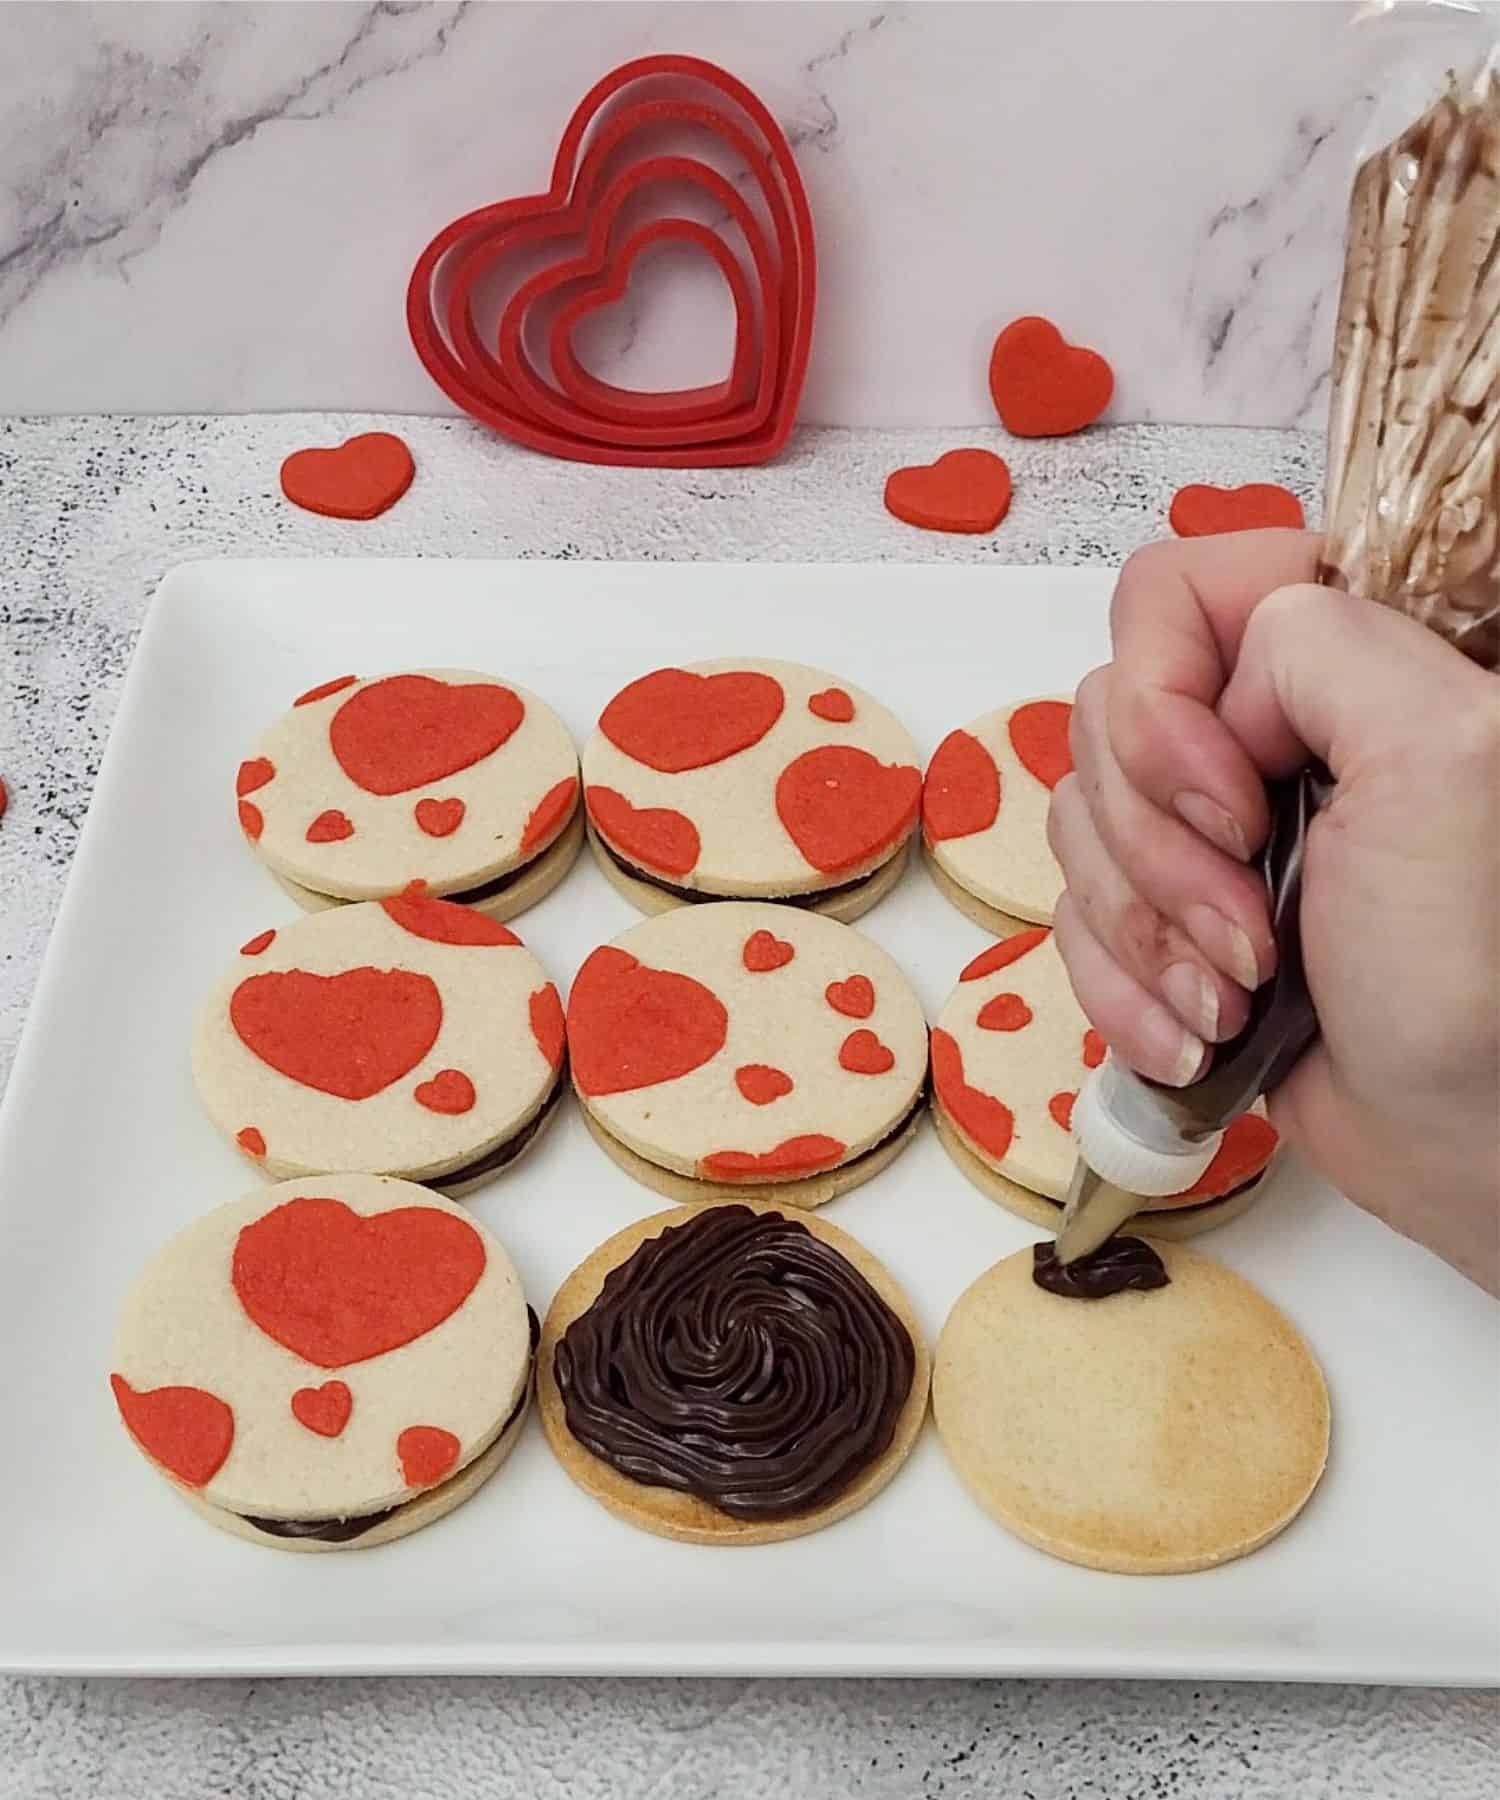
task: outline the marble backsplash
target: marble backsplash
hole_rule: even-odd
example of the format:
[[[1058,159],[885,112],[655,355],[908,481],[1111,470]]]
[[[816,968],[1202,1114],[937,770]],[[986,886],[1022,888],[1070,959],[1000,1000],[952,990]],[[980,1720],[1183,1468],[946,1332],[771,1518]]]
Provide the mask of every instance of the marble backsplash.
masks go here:
[[[983,380],[988,343],[1009,316],[1040,310],[1109,356],[1118,372],[1117,418],[1282,425],[1315,423],[1322,414],[1345,196],[1357,155],[1416,108],[1454,48],[1452,21],[1351,23],[1357,7],[1304,0],[1001,4],[741,3],[199,3],[0,5],[0,413],[321,409],[447,410],[405,342],[401,297],[412,258],[438,224],[480,202],[543,188],[560,125],[590,82],[618,61],[653,50],[688,50],[724,63],[761,93],[795,144],[819,229],[821,303],[803,419],[854,425],[959,425],[993,418]],[[716,289],[653,264],[583,346],[594,369],[626,385],[669,386],[711,378],[727,342],[728,316]]]

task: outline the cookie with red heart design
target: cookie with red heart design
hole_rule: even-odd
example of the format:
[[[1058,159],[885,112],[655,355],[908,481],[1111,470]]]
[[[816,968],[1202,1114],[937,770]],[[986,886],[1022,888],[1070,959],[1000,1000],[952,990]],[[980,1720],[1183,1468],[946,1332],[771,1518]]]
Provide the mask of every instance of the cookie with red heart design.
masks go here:
[[[956,1163],[979,1187],[1017,1213],[1055,1232],[1077,1158],[1070,1128],[1073,1104],[1081,1084],[1106,1055],[1106,1044],[1091,1027],[1076,1000],[1050,930],[1036,926],[993,945],[966,965],[932,1032],[933,1106],[939,1136]],[[1278,1142],[1275,1128],[1257,1111],[1234,1121],[1207,1172],[1185,1193],[1145,1202],[1133,1225],[1155,1237],[1187,1237],[1224,1222],[1249,1206]]]
[[[572,983],[566,1021],[573,1083],[594,1138],[634,1177],[672,1200],[693,1201],[743,1193],[805,1207],[821,1204],[876,1174],[910,1141],[920,1116],[927,1066],[927,1032],[921,1007],[906,978],[887,954],[850,928],[815,913],[763,903],[721,902],[663,912],[630,929],[586,958]]]
[[[193,1069],[200,1097],[211,1118],[268,1177],[284,1180],[335,1168],[420,1179],[451,1195],[467,1191],[517,1159],[551,1118],[562,1098],[565,1051],[561,1001],[546,972],[506,925],[472,909],[433,897],[415,885],[388,900],[341,906],[248,939],[200,1015],[193,1047]]]
[[[934,753],[923,781],[922,840],[930,872],[944,895],[984,929],[1003,934],[1017,930],[1019,922],[1050,923],[1063,885],[1062,873],[1046,839],[1046,820],[1053,788],[1072,767],[1068,738],[1072,707],[1069,699],[1048,696],[1000,708],[947,735]]]
[[[364,679],[346,675],[311,687],[270,727],[237,768],[235,791],[240,831],[291,895],[307,910],[390,895],[419,878],[430,890],[504,919],[542,898],[566,873],[582,845],[583,826],[577,753],[565,725],[545,702],[515,684],[470,671],[437,668]]]
[[[343,1173],[287,1182],[214,1209],[187,1227],[152,1259],[126,1299],[113,1352],[109,1381],[124,1426],[144,1455],[207,1519],[255,1542],[296,1551],[368,1547],[405,1535],[451,1511],[496,1471],[520,1435],[529,1398],[536,1331],[515,1270],[502,1246],[459,1206],[412,1183]]]
[[[640,910],[655,913],[689,903],[727,898],[783,901],[848,923],[875,903],[899,879],[917,819],[921,782],[914,743],[892,713],[850,682],[798,663],[737,659],[658,669],[631,682],[608,702],[582,759],[591,844],[605,876]]]

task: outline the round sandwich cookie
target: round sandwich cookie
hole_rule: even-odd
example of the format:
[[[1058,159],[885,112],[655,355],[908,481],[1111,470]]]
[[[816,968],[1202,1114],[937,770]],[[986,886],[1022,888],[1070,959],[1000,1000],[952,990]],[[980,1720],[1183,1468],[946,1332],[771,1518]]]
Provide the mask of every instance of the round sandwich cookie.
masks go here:
[[[1060,1269],[1050,1244],[1038,1244],[996,1263],[961,1295],[942,1330],[935,1357],[933,1409],[944,1450],[973,1498],[1010,1532],[1051,1555],[1089,1567],[1123,1573],[1168,1574],[1208,1568],[1249,1553],[1280,1532],[1306,1504],[1324,1470],[1329,1442],[1329,1400],[1320,1367],[1298,1332],[1257,1290],[1225,1266],[1178,1245],[1114,1237],[1091,1257]]]
[[[730,1197],[750,1188],[762,1199],[815,1208],[876,1174],[910,1142],[919,1125],[927,1066],[927,1030],[919,1002],[895,962],[866,938],[826,917],[767,904],[723,902],[674,910],[636,925],[586,958],[571,987],[567,1019],[571,1074],[592,1135],[626,1172],[669,1199],[688,1202]]]
[[[936,885],[958,909],[983,928],[1003,937],[1019,929],[1024,922],[1050,923],[1065,882],[1047,841],[1046,824],[1052,789],[1073,768],[1068,738],[1073,703],[1056,697],[1029,700],[987,714],[945,737],[932,757],[923,784],[922,825],[924,852]]]
[[[583,827],[576,748],[551,707],[521,687],[473,672],[443,668],[365,679],[343,676],[310,689],[267,731],[237,771],[235,783],[240,829],[286,890],[308,910],[397,894],[412,881],[497,918],[509,918],[539,900],[561,880],[582,846]]]
[[[773,899],[848,922],[868,909],[899,880],[917,820],[922,782],[914,743],[897,718],[863,691],[825,671],[778,661],[723,660],[654,671],[630,683],[609,702],[583,755],[585,800],[595,856],[610,882],[641,911],[658,912],[687,903],[724,898]]]
[[[145,1456],[212,1523],[258,1543],[291,1550],[364,1549],[410,1533],[450,1512],[495,1473],[520,1435],[528,1402],[537,1326],[505,1249],[461,1208],[413,1183],[343,1173],[261,1189],[198,1218],[156,1255],[126,1298],[109,1376],[122,1421]]]
[[[934,1124],[951,1157],[976,1185],[1008,1208],[1055,1232],[1077,1160],[1071,1128],[1073,1104],[1082,1081],[1106,1056],[1104,1041],[1087,1025],[1048,927],[1033,927],[989,947],[966,966],[931,1033]],[[1156,1236],[1185,1238],[1227,1221],[1251,1205],[1279,1139],[1274,1127],[1257,1112],[1233,1121],[1205,1174],[1181,1194],[1146,1201],[1134,1224]]]
[[[892,1479],[917,1439],[927,1406],[931,1362],[908,1301],[888,1272],[853,1239],[827,1224],[754,1201],[669,1210],[626,1227],[594,1252],[560,1287],[543,1327],[538,1360],[538,1404],[548,1441],[569,1476],[617,1517],[659,1535],[702,1544],[755,1544],[799,1536],[836,1522],[868,1502]]]
[[[461,905],[433,898],[417,884],[401,895],[324,912],[250,938],[200,1015],[193,1044],[193,1070],[200,1097],[211,1118],[266,1175],[279,1179],[341,1169],[422,1180],[451,1195],[467,1191],[515,1161],[553,1116],[564,1094],[564,1016],[559,996],[542,967],[507,926]]]

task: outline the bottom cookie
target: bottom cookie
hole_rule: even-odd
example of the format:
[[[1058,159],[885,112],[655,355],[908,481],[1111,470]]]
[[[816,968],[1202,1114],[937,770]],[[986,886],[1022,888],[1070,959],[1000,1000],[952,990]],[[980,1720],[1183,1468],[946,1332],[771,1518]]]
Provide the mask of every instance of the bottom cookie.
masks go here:
[[[584,813],[581,804],[559,837],[530,862],[474,889],[437,896],[469,907],[501,922],[514,918],[549,895],[566,876],[581,851],[584,838]],[[304,911],[319,912],[352,903],[344,898],[315,892],[272,869],[273,878]]]
[[[1256,1289],[1219,1263],[1176,1245],[1115,1238],[1105,1247],[1138,1292],[1101,1279],[1091,1299],[1048,1291],[1039,1284],[1050,1246],[1033,1246],[994,1265],[960,1297],[943,1328],[935,1357],[933,1408],[942,1446],[968,1491],[1001,1525],[1028,1543],[1065,1561],[1119,1573],[1167,1574],[1202,1570],[1250,1553],[1280,1532],[1306,1504],[1324,1470],[1329,1442],[1329,1402],[1321,1370],[1299,1333]]]
[[[953,906],[982,929],[1003,940],[1037,924],[1051,924],[1051,916],[1029,919],[1003,911],[981,899],[959,884],[937,861],[924,841],[923,846],[923,859],[933,883]]]
[[[908,865],[909,849],[903,844],[893,855],[866,876],[817,896],[769,897],[771,903],[806,910],[845,924],[863,915],[895,887]],[[657,915],[685,905],[717,902],[729,898],[751,899],[758,897],[697,894],[652,880],[617,857],[591,827],[587,832],[590,849],[601,872],[621,896],[646,915]]]
[[[977,1188],[1015,1214],[1055,1235],[1063,1214],[1063,1205],[1020,1185],[994,1170],[974,1152],[938,1102],[934,1099],[931,1110],[937,1136],[952,1160]],[[1244,1187],[1222,1198],[1174,1208],[1142,1210],[1126,1222],[1122,1231],[1146,1231],[1152,1236],[1178,1242],[1226,1224],[1244,1213],[1255,1201],[1269,1168]]]
[[[883,1266],[849,1236],[815,1218],[789,1217],[774,1206],[739,1199],[729,1205],[675,1209],[634,1223],[601,1245],[561,1286],[544,1325],[537,1360],[537,1404],[548,1441],[568,1475],[615,1516],[655,1534],[699,1544],[756,1544],[796,1537],[837,1522],[868,1502],[891,1480],[916,1442],[927,1406],[931,1362],[907,1298]]]

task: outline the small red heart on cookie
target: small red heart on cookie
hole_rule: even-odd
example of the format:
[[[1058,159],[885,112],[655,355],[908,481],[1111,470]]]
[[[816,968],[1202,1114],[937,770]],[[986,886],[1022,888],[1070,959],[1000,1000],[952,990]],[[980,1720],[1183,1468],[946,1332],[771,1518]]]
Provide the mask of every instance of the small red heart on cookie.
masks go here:
[[[602,835],[631,860],[646,867],[677,876],[689,873],[698,860],[701,846],[698,830],[685,814],[670,808],[637,808],[615,790],[602,786],[590,786],[586,791],[586,801],[591,818]]]
[[[931,464],[899,468],[887,478],[883,497],[886,509],[903,522],[929,530],[969,534],[993,531],[1008,511],[1013,486],[1006,462],[989,450],[977,448],[951,450]]]
[[[754,671],[728,671],[707,675],[667,667],[633,681],[609,702],[598,721],[602,734],[624,754],[660,772],[678,773],[715,764],[759,742],[782,715],[785,693],[774,677]]]
[[[1109,363],[1093,350],[1069,344],[1050,320],[1030,315],[1008,325],[996,339],[989,364],[989,385],[994,404],[1008,431],[1024,437],[1069,435],[1086,427],[1105,411],[1113,395],[1114,379]]]
[[[894,1067],[895,1055],[870,1029],[859,1029],[844,1038],[838,1054],[838,1062],[845,1071],[867,1075],[876,1075],[888,1072]]]
[[[354,826],[345,813],[337,809],[328,809],[318,815],[307,827],[305,837],[309,843],[327,843],[347,840],[354,835]]]
[[[240,954],[246,956],[255,956],[263,953],[275,939],[276,933],[274,928],[262,931],[245,942],[240,948]]]
[[[1016,961],[1046,940],[1051,934],[1050,927],[1043,926],[1030,928],[1004,939],[978,954],[961,972],[959,981],[964,982],[980,979]]]
[[[275,767],[267,758],[256,758],[243,761],[237,771],[235,792],[238,797],[246,796],[269,783],[275,776]]]
[[[567,1009],[567,1031],[574,1079],[582,1095],[596,1096],[629,1091],[676,1079],[702,1066],[722,1049],[728,1032],[728,1011],[710,989],[688,976],[643,965],[635,957],[611,946],[603,946],[587,957],[573,983]]]
[[[931,1063],[934,1093],[944,1110],[964,1134],[996,1161],[1004,1160],[1014,1134],[1014,1114],[1003,1102],[966,1081],[961,1050],[957,1042],[946,1030],[934,1027],[930,1035]]]
[[[412,935],[428,941],[468,947],[518,947],[522,941],[506,925],[468,906],[427,894],[425,881],[411,881],[398,895],[387,897],[380,902],[382,909],[393,922]]]
[[[397,1438],[397,1453],[406,1483],[411,1487],[429,1487],[442,1480],[456,1464],[461,1448],[460,1440],[453,1434],[443,1429],[429,1426],[413,1426],[402,1431]]]
[[[404,495],[414,476],[415,466],[409,449],[400,438],[391,433],[376,432],[357,435],[335,448],[309,448],[291,454],[281,465],[280,477],[283,493],[293,503],[309,511],[340,519],[368,520],[380,515]]]
[[[242,800],[238,804],[238,818],[243,832],[252,841],[259,840],[263,830],[263,816],[258,808],[250,801]]]
[[[266,1335],[317,1367],[338,1368],[383,1354],[426,1335],[459,1309],[481,1278],[487,1260],[483,1241],[468,1222],[433,1206],[400,1207],[364,1217],[332,1198],[297,1197],[276,1207],[239,1231],[232,1259],[232,1286],[247,1316]]]
[[[1300,500],[1288,490],[1278,484],[1258,483],[1227,489],[1196,483],[1179,489],[1170,504],[1169,521],[1178,537],[1193,537],[1272,527],[1303,529],[1306,520]]]
[[[425,798],[417,803],[414,809],[415,821],[422,832],[433,837],[445,837],[452,834],[462,822],[466,809],[463,799],[454,797],[445,799]]]
[[[825,989],[825,1000],[832,1009],[845,1016],[862,1019],[869,1017],[874,1009],[876,998],[875,989],[869,978],[861,974],[855,974],[842,981],[831,982]]]
[[[746,940],[742,953],[743,967],[752,972],[771,972],[791,962],[795,954],[793,944],[775,937],[769,930],[758,929]]]
[[[361,967],[328,977],[295,970],[250,976],[235,989],[228,1004],[232,1026],[243,1044],[264,1063],[299,1084],[348,1100],[363,1100],[384,1090],[418,1065],[437,1039],[443,1012],[439,990],[429,976],[405,970]]]
[[[573,810],[579,784],[577,777],[571,776],[556,783],[534,807],[528,817],[522,833],[520,848],[523,855],[538,849],[555,837]]]
[[[555,1070],[561,1066],[566,1042],[565,1017],[557,988],[550,982],[529,996],[528,1008],[529,1022],[534,1040],[549,1065]]]
[[[734,1079],[739,1092],[750,1103],[759,1106],[766,1105],[793,1091],[794,1083],[784,1071],[766,1064],[749,1064],[736,1069]]]
[[[1019,994],[1007,992],[992,997],[980,1010],[976,1019],[977,1026],[983,1030],[1008,1033],[1020,1030],[1030,1023],[1034,1015],[1031,1009]]]
[[[404,674],[370,682],[338,707],[329,724],[330,748],[346,776],[366,792],[388,796],[435,784],[485,759],[505,745],[524,720],[525,705],[513,691],[494,682],[452,683],[426,675]]]
[[[299,695],[293,702],[294,708],[316,703],[355,684],[360,677],[351,674],[333,678],[317,685]]]
[[[839,723],[850,723],[855,715],[855,707],[851,696],[843,688],[831,687],[809,696],[808,709],[813,715],[830,722]]]
[[[414,1091],[414,1099],[427,1110],[444,1115],[459,1115],[473,1109],[476,1097],[474,1085],[470,1078],[461,1071],[449,1068],[440,1071],[430,1079],[418,1085]]]
[[[990,828],[998,814],[1001,797],[1000,773],[989,751],[970,732],[955,729],[941,742],[933,756],[923,784],[922,807],[924,833],[929,842],[940,842],[971,835]]]
[[[258,1128],[251,1126],[240,1129],[236,1134],[236,1143],[246,1155],[258,1160],[266,1156],[266,1144],[263,1134]]]
[[[1082,1052],[1082,1058],[1086,1067],[1090,1069],[1098,1067],[1104,1060],[1107,1053],[1107,1045],[1099,1032],[1091,1028],[1084,1033]]]
[[[1048,1101],[1048,1110],[1056,1124],[1065,1131],[1070,1131],[1072,1114],[1077,1097],[1077,1090],[1067,1090],[1054,1093]]]
[[[1023,766],[1050,790],[1073,768],[1069,736],[1072,707],[1070,702],[1040,700],[1016,708],[1009,721],[1008,732],[1012,747]]]
[[[883,764],[865,750],[845,745],[826,745],[803,753],[784,769],[775,786],[776,813],[804,859],[818,871],[833,875],[877,858],[904,837],[914,823],[920,799],[921,775],[915,767]]]
[[[204,1487],[226,1460],[233,1443],[234,1423],[231,1407],[209,1391],[190,1386],[170,1386],[138,1391],[119,1374],[111,1374],[111,1385],[121,1415],[133,1438],[150,1457],[187,1486]]]
[[[352,1394],[346,1383],[335,1379],[316,1387],[302,1387],[292,1394],[290,1404],[293,1415],[304,1427],[320,1436],[334,1438],[341,1434],[352,1412]]]

